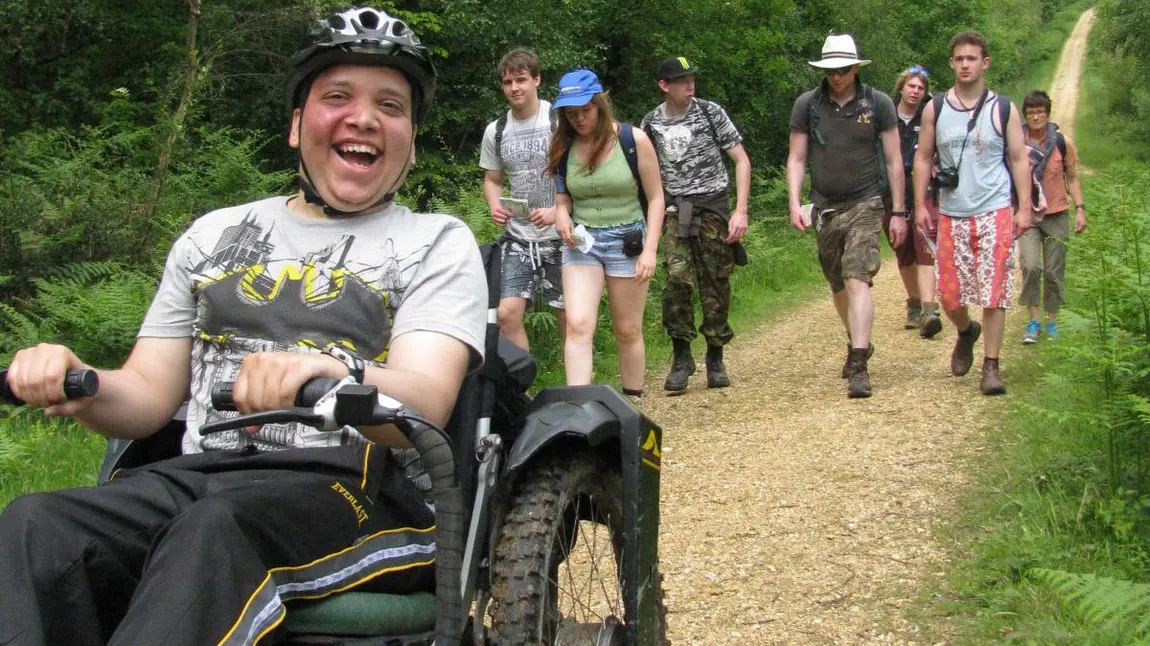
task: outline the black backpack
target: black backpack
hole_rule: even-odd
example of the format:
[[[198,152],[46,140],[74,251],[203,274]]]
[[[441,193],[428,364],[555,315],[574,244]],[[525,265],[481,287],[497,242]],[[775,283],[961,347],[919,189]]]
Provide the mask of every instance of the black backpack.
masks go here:
[[[647,212],[648,202],[639,173],[637,149],[632,125],[624,122],[619,125],[618,139],[637,187],[638,199],[645,219]],[[569,146],[560,159],[556,171],[556,176],[560,192],[566,192],[567,163],[571,150]]]

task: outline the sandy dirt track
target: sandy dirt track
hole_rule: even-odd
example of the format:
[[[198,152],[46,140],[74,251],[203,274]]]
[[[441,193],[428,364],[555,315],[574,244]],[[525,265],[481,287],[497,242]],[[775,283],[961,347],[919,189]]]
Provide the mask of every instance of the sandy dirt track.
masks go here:
[[[947,644],[946,625],[916,626],[902,612],[943,571],[949,552],[934,530],[951,519],[961,492],[968,485],[988,427],[1002,421],[1005,399],[983,397],[978,389],[982,342],[976,348],[974,369],[962,379],[949,376],[949,358],[956,334],[949,322],[935,340],[921,340],[916,331],[903,329],[905,295],[892,260],[886,262],[873,287],[877,308],[873,337],[877,351],[870,363],[874,397],[848,401],[845,381],[838,376],[845,356],[845,337],[827,293],[756,329],[741,330],[727,351],[731,388],[707,391],[702,357],[686,395],[665,398],[662,393],[663,372],[649,375],[643,408],[664,427],[661,552],[669,610],[669,637],[676,645],[763,644]],[[1076,87],[1093,12],[1087,11],[1064,48],[1053,90],[1055,117],[1065,131],[1072,131]],[[1020,354],[1025,313],[1016,307],[1009,315],[1001,362],[1008,389]]]

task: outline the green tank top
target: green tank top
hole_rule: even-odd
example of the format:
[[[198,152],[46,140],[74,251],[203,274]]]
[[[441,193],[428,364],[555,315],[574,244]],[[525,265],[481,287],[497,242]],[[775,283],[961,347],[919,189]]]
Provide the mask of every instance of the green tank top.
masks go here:
[[[617,140],[609,159],[589,174],[575,154],[569,155],[566,182],[567,191],[573,201],[572,216],[574,221],[589,227],[601,228],[618,226],[633,223],[645,217],[638,200],[636,183],[621,147]]]

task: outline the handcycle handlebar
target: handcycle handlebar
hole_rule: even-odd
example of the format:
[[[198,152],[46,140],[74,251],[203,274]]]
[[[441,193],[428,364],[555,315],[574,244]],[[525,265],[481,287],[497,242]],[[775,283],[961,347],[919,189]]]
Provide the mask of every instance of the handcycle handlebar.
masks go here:
[[[63,386],[65,397],[70,400],[96,396],[99,389],[99,380],[97,371],[92,369],[83,369],[79,370],[67,370]],[[10,389],[7,381],[8,369],[0,370],[0,402],[17,406],[25,404]]]
[[[450,445],[450,440],[445,431],[436,424],[421,417],[390,396],[379,393],[375,386],[358,384],[349,379],[313,378],[300,387],[295,398],[293,407],[259,412],[205,424],[199,430],[201,436],[263,424],[297,422],[325,431],[335,431],[347,426],[364,426],[395,425],[410,441],[414,430],[410,422],[419,422],[437,433]],[[218,382],[212,387],[211,398],[213,407],[220,411],[235,411],[234,382]]]
[[[340,380],[332,378],[313,378],[305,383],[298,392],[294,402],[294,406],[305,407],[314,407],[322,397],[340,384]],[[216,382],[212,388],[211,395],[212,406],[218,411],[236,411],[233,395],[234,382]]]

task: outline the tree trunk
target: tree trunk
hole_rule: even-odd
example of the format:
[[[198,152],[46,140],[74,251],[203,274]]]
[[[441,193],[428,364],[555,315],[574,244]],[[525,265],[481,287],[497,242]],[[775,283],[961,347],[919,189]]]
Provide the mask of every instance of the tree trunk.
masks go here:
[[[197,31],[201,5],[200,0],[188,0],[188,24],[186,42],[187,55],[183,86],[178,104],[172,119],[171,127],[166,140],[160,152],[153,174],[153,182],[149,197],[141,212],[141,228],[145,233],[143,242],[138,248],[138,254],[146,255],[152,241],[154,228],[149,224],[157,208],[164,185],[174,147],[180,135],[183,131],[189,108],[203,75],[200,69],[199,53],[197,49]]]

